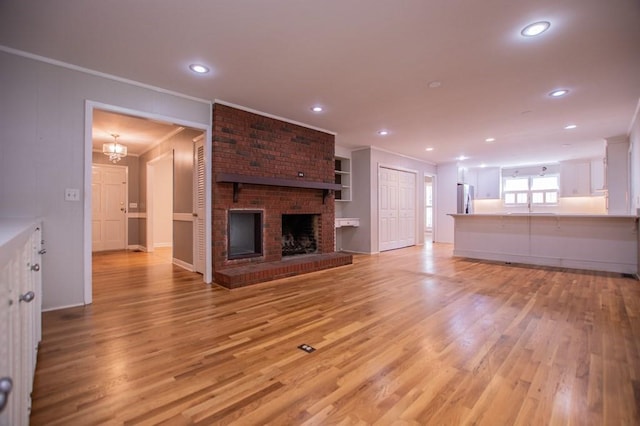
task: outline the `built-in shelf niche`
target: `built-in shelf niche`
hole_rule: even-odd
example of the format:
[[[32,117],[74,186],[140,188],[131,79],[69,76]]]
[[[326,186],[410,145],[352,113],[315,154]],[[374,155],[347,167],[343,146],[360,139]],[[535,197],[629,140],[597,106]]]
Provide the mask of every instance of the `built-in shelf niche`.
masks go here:
[[[335,191],[335,201],[351,201],[352,197],[351,190],[351,160],[348,158],[335,156],[335,168],[334,172],[335,176],[335,184],[340,184],[341,189]]]

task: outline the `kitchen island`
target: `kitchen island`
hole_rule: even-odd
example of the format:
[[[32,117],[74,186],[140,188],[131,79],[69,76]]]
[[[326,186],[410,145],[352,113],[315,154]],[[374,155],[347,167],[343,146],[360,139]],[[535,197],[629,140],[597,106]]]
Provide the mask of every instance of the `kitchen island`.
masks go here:
[[[503,214],[451,214],[455,221],[454,240],[454,256],[486,260],[612,272],[637,275],[638,271],[638,216],[606,215],[537,214],[533,213],[505,213]]]

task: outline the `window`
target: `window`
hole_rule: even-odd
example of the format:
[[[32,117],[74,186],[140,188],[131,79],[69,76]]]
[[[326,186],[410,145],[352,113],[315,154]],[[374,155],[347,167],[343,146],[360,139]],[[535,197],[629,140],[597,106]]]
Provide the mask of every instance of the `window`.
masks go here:
[[[543,176],[531,176],[505,177],[503,183],[504,204],[513,206],[524,205],[553,205],[558,203],[558,197],[559,183],[557,175],[547,175]]]

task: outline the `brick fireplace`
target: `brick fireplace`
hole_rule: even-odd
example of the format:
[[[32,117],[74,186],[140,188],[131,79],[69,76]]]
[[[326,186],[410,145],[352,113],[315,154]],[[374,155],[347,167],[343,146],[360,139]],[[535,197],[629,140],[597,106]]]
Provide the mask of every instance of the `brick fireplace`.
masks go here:
[[[229,288],[233,288],[270,280],[348,264],[352,262],[351,255],[334,252],[334,230],[335,208],[333,191],[338,189],[334,182],[334,135],[278,120],[222,104],[215,103],[213,113],[213,157],[212,166],[214,178],[213,193],[213,262],[215,282]],[[307,229],[305,236],[301,230],[293,230],[294,225]]]

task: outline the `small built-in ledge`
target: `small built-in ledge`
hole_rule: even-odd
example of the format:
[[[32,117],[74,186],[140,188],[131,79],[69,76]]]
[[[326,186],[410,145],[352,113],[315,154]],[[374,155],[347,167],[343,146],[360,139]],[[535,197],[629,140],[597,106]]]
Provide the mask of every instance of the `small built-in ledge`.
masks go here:
[[[359,218],[335,218],[335,228],[348,227],[359,227]]]
[[[226,173],[216,173],[216,182],[225,183],[233,183],[233,201],[237,202],[239,193],[243,184],[248,184],[274,186],[290,187],[316,189],[323,190],[323,204],[330,191],[340,190],[343,188],[340,184],[320,182],[278,178],[254,176]]]

